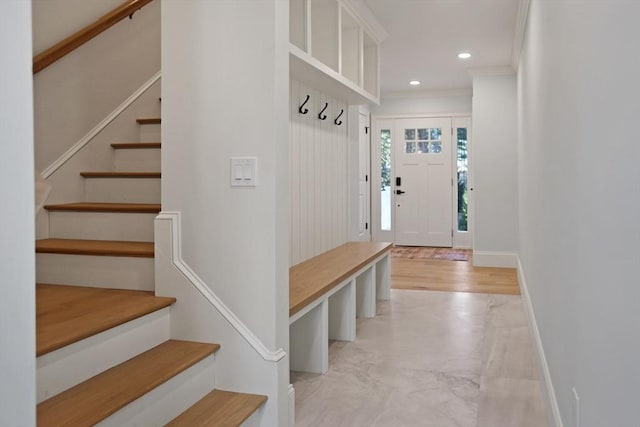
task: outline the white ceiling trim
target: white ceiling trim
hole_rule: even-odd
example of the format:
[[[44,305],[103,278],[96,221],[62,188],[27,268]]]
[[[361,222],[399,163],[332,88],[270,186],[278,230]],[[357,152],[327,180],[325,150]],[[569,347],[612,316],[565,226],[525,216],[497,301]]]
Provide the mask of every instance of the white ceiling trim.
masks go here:
[[[389,33],[386,30],[380,23],[369,7],[361,0],[342,0],[342,5],[351,13],[359,17],[366,31],[374,38],[377,43],[382,43],[385,39],[389,37]]]
[[[526,25],[530,4],[530,0],[520,0],[516,17],[516,23],[512,56],[512,68],[517,71],[519,64],[522,47],[526,30]]]

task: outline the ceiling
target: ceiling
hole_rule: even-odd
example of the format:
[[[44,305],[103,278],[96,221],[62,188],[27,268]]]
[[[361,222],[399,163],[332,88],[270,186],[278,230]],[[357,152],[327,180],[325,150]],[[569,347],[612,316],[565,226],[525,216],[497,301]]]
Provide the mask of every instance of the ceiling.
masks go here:
[[[519,0],[363,0],[389,35],[381,44],[381,88],[382,96],[409,94],[413,92],[434,91],[438,92],[471,88],[472,83],[469,68],[510,67],[512,62],[514,39]],[[465,60],[458,59],[457,54],[463,51],[471,52],[472,58]],[[408,83],[412,78],[423,82],[420,86],[412,87]]]

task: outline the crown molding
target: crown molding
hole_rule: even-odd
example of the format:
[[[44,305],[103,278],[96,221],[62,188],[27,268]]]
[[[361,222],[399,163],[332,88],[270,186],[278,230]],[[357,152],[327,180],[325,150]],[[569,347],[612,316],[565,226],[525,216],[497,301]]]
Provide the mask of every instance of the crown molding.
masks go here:
[[[356,15],[367,32],[374,38],[377,43],[382,43],[385,39],[389,37],[389,33],[386,30],[380,23],[369,7],[365,4],[363,0],[342,0],[342,4],[351,14]]]
[[[519,64],[524,38],[526,31],[526,25],[530,4],[530,0],[520,0],[518,6],[516,21],[512,54],[512,68],[517,71]]]

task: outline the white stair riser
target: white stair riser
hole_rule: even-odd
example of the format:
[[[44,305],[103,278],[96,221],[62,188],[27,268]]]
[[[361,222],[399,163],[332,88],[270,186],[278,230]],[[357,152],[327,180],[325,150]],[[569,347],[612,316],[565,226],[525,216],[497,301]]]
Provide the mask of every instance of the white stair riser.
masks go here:
[[[51,238],[89,239],[98,240],[143,241],[154,241],[154,219],[157,214],[139,213],[86,212],[62,211],[56,211],[49,214],[49,232]]]
[[[161,426],[166,424],[203,397],[214,388],[214,359],[212,355],[161,385],[96,425],[102,427],[122,427]]]
[[[85,201],[90,202],[134,203],[160,203],[160,179],[156,178],[87,178],[85,181]]]
[[[134,320],[37,358],[37,402],[39,403],[68,389],[102,372],[162,343],[170,338],[170,308],[168,307]]]
[[[38,283],[77,285],[81,286],[154,291],[154,258],[148,258],[99,256],[37,253],[36,258],[36,279]]]
[[[139,131],[139,142],[157,142],[161,141],[161,124],[146,124],[144,125],[139,125],[140,130]]]
[[[161,172],[161,164],[160,149],[142,148],[144,149],[114,149],[114,163],[115,171],[124,172]]]

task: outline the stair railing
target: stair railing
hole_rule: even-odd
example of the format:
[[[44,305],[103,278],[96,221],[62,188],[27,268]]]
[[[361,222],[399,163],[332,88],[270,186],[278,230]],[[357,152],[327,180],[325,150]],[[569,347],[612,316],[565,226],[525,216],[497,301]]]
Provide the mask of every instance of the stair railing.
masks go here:
[[[122,4],[97,20],[51,47],[33,57],[33,74],[37,73],[103,32],[111,27],[126,17],[132,17],[135,12],[154,0],[127,0]]]

